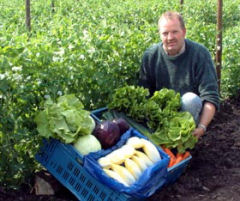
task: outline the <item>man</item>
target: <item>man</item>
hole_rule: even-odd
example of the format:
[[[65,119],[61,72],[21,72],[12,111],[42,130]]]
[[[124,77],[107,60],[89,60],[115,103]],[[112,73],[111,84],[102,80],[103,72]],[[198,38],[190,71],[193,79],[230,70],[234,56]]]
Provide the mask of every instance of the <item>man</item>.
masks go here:
[[[152,95],[155,91],[164,88],[173,89],[181,94],[182,110],[190,112],[193,116],[197,126],[193,133],[198,139],[204,135],[207,127],[212,120],[216,111],[219,107],[219,98],[217,80],[215,68],[209,52],[204,46],[185,38],[186,34],[186,30],[183,19],[179,13],[169,11],[164,13],[163,13],[159,20],[158,25],[160,36],[162,42],[154,45],[145,51],[143,56],[142,65],[140,71],[140,79],[139,84],[144,87],[148,88]]]

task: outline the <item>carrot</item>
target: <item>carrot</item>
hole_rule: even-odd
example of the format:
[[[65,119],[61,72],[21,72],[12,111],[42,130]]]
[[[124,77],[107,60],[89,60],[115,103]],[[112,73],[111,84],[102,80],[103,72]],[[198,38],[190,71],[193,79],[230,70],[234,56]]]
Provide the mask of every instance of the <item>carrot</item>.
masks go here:
[[[174,165],[175,165],[182,161],[183,159],[184,154],[177,153],[176,158]]]
[[[173,166],[175,163],[176,157],[175,156],[169,148],[163,147],[162,148],[165,152],[165,153],[169,155],[170,159],[168,166],[169,167]]]
[[[176,159],[175,158],[171,158],[170,156],[170,162],[169,160],[168,168],[173,166],[175,163]]]
[[[183,160],[189,157],[190,156],[190,152],[188,151],[186,151],[183,156]]]
[[[165,152],[166,153],[172,158],[175,158],[175,156],[169,148],[163,147],[162,148]]]
[[[189,157],[190,156],[190,152],[189,151],[185,151],[187,152],[180,154],[181,153],[177,153],[175,163],[172,165],[175,165],[182,161],[183,160]]]

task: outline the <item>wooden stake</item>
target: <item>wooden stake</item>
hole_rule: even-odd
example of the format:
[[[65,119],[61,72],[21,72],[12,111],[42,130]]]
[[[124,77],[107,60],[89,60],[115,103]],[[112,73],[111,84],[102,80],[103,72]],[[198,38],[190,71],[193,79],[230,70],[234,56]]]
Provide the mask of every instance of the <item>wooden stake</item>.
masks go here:
[[[30,30],[31,32],[31,23],[30,8],[30,0],[26,0],[26,5],[25,3],[26,7],[26,26],[29,32]]]
[[[217,28],[216,45],[216,57],[215,55],[216,68],[218,80],[219,93],[220,91],[221,73],[222,60],[221,56],[222,58],[222,10],[223,4],[222,0],[217,0]]]
[[[51,1],[52,12],[56,11],[55,10],[55,5],[54,0]]]

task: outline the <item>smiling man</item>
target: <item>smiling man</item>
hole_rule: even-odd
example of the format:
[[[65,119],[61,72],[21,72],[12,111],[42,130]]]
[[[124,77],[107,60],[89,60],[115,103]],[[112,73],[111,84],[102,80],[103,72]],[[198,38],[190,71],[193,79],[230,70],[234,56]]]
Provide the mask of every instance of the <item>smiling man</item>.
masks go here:
[[[199,138],[204,135],[207,127],[212,120],[216,111],[219,107],[219,98],[216,71],[211,56],[207,48],[200,44],[185,38],[186,34],[186,28],[182,16],[176,12],[169,11],[164,13],[163,13],[159,20],[158,25],[160,37],[162,42],[155,44],[145,51],[142,61],[140,72],[139,84],[144,87],[149,89],[151,95],[157,90],[164,88],[173,89],[181,94],[182,110],[185,111],[189,111],[192,115],[196,124],[196,128],[192,134]]]
[[[183,21],[182,18],[175,13],[170,12],[166,12],[159,20],[159,24],[158,22],[160,36],[163,44],[163,47],[167,54],[173,56],[178,54],[184,51],[185,45],[185,41],[184,41],[186,33],[186,29]]]

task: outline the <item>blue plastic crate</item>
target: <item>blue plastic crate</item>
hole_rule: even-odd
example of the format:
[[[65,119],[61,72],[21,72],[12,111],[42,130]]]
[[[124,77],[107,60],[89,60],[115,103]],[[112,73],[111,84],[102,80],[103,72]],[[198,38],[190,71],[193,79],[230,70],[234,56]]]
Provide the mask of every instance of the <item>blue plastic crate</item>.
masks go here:
[[[84,201],[133,201],[140,200],[138,197],[138,199],[122,193],[117,192],[113,190],[99,182],[88,173],[82,165],[83,156],[79,154],[72,145],[67,145],[62,143],[57,140],[52,139],[49,141],[44,141],[44,144],[36,155],[36,160],[44,166],[58,181],[75,195],[79,200]]]
[[[94,110],[91,112],[91,116],[96,120],[94,121],[101,122],[102,121],[101,116],[102,118],[102,114],[108,110],[107,107],[102,107],[104,108],[101,108]]]
[[[108,149],[99,151],[96,153],[91,153],[84,158],[84,166],[93,177],[115,190],[133,196],[137,198],[148,197],[155,193],[158,190],[163,187],[166,181],[167,175],[167,168],[169,160],[168,156],[160,147],[156,147],[161,157],[161,160],[157,162],[152,166],[145,170],[136,182],[129,188],[122,185],[112,179],[109,179],[102,169],[102,168],[98,163],[98,159],[107,155],[113,151],[123,146],[130,137],[137,136],[137,137],[146,139],[148,138],[144,136],[135,129],[131,128],[123,134],[117,144]],[[141,199],[136,199],[139,200]]]
[[[164,186],[172,184],[183,174],[189,163],[192,157],[193,156],[189,156],[189,157],[177,164],[169,168],[168,169],[168,173],[167,178]],[[101,122],[102,120],[102,114],[108,110],[107,107],[103,107],[92,111],[91,114],[91,115],[96,121]]]
[[[168,169],[168,173],[167,178],[165,184],[165,185],[169,185],[174,183],[185,171],[185,170],[187,167],[192,157],[193,156],[189,156],[189,157],[177,164],[169,168]]]

